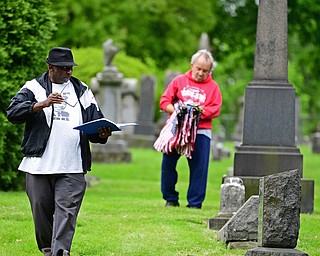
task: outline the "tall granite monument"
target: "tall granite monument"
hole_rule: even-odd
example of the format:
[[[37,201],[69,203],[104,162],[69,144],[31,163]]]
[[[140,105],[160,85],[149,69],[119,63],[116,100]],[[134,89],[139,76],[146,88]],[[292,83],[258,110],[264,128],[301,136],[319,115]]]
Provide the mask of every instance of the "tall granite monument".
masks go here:
[[[259,177],[294,169],[298,169],[302,178],[303,166],[303,157],[299,149],[295,144],[296,139],[295,124],[295,90],[292,85],[288,81],[288,64],[287,15],[288,9],[287,4],[287,0],[260,0],[258,15],[256,38],[256,44],[254,66],[254,77],[253,81],[249,83],[245,91],[244,112],[243,136],[241,145],[236,149],[234,163],[234,176],[241,177],[246,187],[246,199],[254,194],[258,194],[259,182]],[[313,181],[308,180],[304,180],[302,186],[302,204],[307,204],[302,207],[302,212],[313,212],[313,194],[314,186]],[[309,202],[304,201],[304,193],[308,194],[312,199],[305,198]]]
[[[119,52],[119,48],[113,44],[112,38],[103,43],[104,63],[103,71],[98,73],[95,77],[91,79],[91,85],[93,89],[97,91],[97,100],[105,117],[117,123],[123,122],[121,117],[122,107],[123,105],[122,98],[125,81],[123,74],[119,72],[118,68],[111,63],[115,55]],[[93,161],[102,162],[131,162],[131,154],[128,150],[127,141],[123,139],[124,132],[113,132],[112,136],[109,139],[107,144],[96,144],[92,145],[92,157]]]

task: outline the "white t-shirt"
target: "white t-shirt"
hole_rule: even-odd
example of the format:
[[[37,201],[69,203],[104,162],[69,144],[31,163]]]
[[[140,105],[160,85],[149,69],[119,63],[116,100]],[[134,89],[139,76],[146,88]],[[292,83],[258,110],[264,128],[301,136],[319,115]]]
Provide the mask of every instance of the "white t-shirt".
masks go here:
[[[81,173],[83,172],[81,155],[79,131],[72,128],[81,124],[82,124],[82,117],[80,105],[74,90],[73,84],[69,81],[63,84],[52,84],[52,91],[60,93],[65,100],[62,104],[54,104],[54,117],[50,136],[46,148],[42,157],[24,157],[18,169],[32,174],[51,174],[74,173]]]

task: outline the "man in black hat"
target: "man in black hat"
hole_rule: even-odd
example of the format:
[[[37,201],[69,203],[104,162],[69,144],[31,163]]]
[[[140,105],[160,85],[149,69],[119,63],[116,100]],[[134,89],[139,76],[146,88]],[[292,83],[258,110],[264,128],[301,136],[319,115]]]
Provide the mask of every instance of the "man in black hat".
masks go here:
[[[45,255],[60,256],[70,255],[71,245],[75,230],[77,217],[86,188],[85,173],[91,170],[91,157],[89,141],[93,143],[106,143],[111,133],[106,127],[101,127],[97,134],[88,135],[72,128],[83,123],[104,117],[91,91],[86,84],[72,76],[73,67],[78,65],[74,62],[72,53],[70,49],[61,47],[55,47],[50,50],[47,60],[49,70],[37,78],[27,82],[12,99],[7,111],[8,120],[15,124],[25,123],[25,129],[21,147],[24,157],[18,169],[26,173],[26,192],[30,201],[34,221],[36,238],[39,250]]]

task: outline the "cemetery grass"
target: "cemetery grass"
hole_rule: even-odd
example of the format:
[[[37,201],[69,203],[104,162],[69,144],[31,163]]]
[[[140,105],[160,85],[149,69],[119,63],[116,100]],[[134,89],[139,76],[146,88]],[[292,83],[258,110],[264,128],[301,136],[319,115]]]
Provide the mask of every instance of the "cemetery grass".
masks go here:
[[[217,242],[217,231],[208,229],[208,219],[218,216],[220,201],[219,196],[222,176],[227,173],[227,168],[233,166],[233,157],[210,162],[210,166],[206,199],[201,210],[187,208],[186,193],[188,182],[188,174],[187,161],[182,157],[178,165],[179,177],[177,189],[180,193],[180,207],[174,208],[165,207],[160,192],[160,174],[161,154],[151,149],[130,149],[132,156],[132,163],[108,164],[94,163],[92,172],[88,175],[93,178],[91,185],[87,190],[78,219],[78,223],[71,252],[73,256],[108,255],[158,256],[185,255],[245,255],[246,250],[228,250],[223,242]],[[25,192],[0,192],[0,237],[1,243],[0,252],[1,256],[17,255],[21,256],[40,255],[35,242],[32,219],[29,205]],[[310,255],[319,255],[320,241],[320,221],[319,184],[316,182],[320,180],[319,161],[319,155],[311,154],[311,147],[301,146],[300,150],[304,156],[304,177],[315,180],[315,210],[313,214],[301,214],[300,230],[298,244],[296,249],[306,252]],[[225,145],[233,150],[232,143]]]

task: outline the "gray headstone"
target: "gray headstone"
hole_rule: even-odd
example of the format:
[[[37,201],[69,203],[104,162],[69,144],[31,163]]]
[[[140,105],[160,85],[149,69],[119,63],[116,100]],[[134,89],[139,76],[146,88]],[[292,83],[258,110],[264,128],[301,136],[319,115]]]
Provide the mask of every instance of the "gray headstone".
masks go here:
[[[315,181],[310,179],[302,178],[301,181],[301,213],[307,213],[312,214],[314,211],[314,197]]]
[[[154,94],[155,90],[156,82],[155,78],[152,76],[143,76],[141,80],[141,85],[140,102],[139,107],[138,126],[135,126],[135,134],[144,135],[154,135],[155,128],[154,121],[154,102],[155,104],[154,98]]]
[[[105,144],[93,144],[92,147],[91,151],[92,155],[92,161],[99,162],[111,163],[120,162],[131,162],[132,158],[131,159],[131,154],[128,150],[128,146],[126,141],[119,139],[118,139],[116,135],[112,135],[109,139],[107,143]],[[114,137],[113,139],[110,138]]]
[[[243,206],[238,210],[234,216],[230,218],[228,222],[220,229],[217,236],[218,240],[227,243],[237,241],[257,241],[258,237],[258,214],[259,196],[253,196],[248,199]]]
[[[118,68],[112,65],[112,61],[115,55],[119,50],[113,43],[111,39],[109,39],[103,44],[104,56],[104,61],[105,65],[102,72],[97,74],[96,77],[91,79],[93,88],[97,93],[97,101],[105,117],[117,123],[123,123],[121,114],[122,106],[122,98],[123,74],[118,71]],[[99,162],[131,162],[131,153],[127,149],[128,145],[126,141],[121,138],[123,136],[122,132],[114,132],[105,145],[97,144],[92,144],[92,160]]]
[[[312,149],[312,153],[320,153],[320,132],[315,132],[314,134],[313,132],[311,139]]]
[[[222,157],[222,153],[223,145],[221,142],[212,142],[211,144],[212,160],[215,161],[221,161]]]
[[[237,211],[245,202],[245,188],[241,179],[237,177],[227,177],[227,176],[223,178],[223,183],[220,190],[220,211],[217,217],[211,218],[208,221],[208,225],[209,229],[218,230],[222,228],[226,223]]]
[[[137,123],[137,119],[139,110],[139,105],[137,99],[136,90],[137,92],[138,83],[137,79],[131,78],[127,78],[123,80],[122,92],[121,97],[122,98],[120,112],[121,110],[121,122],[130,123]],[[133,134],[134,132],[134,126],[125,127],[122,131],[123,134]]]
[[[292,249],[296,247],[300,225],[300,212],[301,190],[301,178],[299,170],[291,170],[293,171],[288,171],[263,177],[260,181],[259,210],[258,242],[258,246],[263,247],[286,248],[290,248]]]
[[[215,139],[212,139],[211,144],[212,160],[214,161],[218,161],[222,160],[222,158],[226,157],[228,158],[232,155],[231,154],[230,150],[224,147],[223,143],[218,141],[216,143]]]
[[[240,207],[244,204],[245,200],[245,188],[241,179],[237,177],[224,177],[224,182],[221,186],[220,193],[220,211],[218,215],[218,216],[223,217],[232,217]]]
[[[114,56],[118,51],[118,48],[112,44],[112,40],[110,39],[103,44],[105,66],[104,67],[103,72],[97,74],[95,78],[90,80],[93,82],[94,89],[98,91],[97,100],[101,109],[105,116],[107,118],[117,123],[121,122],[120,118],[121,100],[121,94],[123,79],[123,75],[118,71],[117,67],[111,65],[112,60]]]

